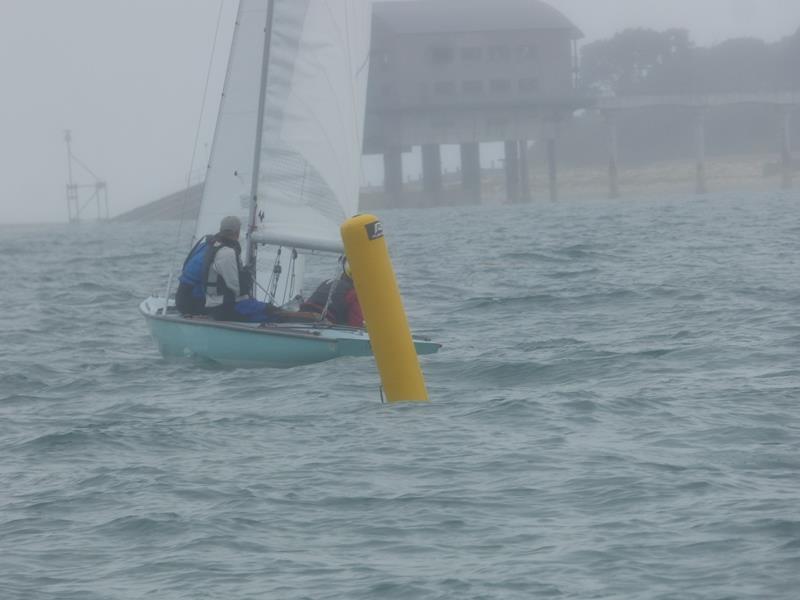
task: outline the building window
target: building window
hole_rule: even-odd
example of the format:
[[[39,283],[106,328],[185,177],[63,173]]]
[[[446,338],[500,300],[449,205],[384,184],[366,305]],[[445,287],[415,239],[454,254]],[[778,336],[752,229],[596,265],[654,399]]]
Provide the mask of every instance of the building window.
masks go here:
[[[454,51],[452,47],[442,46],[432,46],[429,50],[429,56],[432,63],[441,65],[442,64],[448,64],[453,62],[454,58]]]
[[[484,88],[482,81],[472,80],[474,81],[464,81],[462,84],[462,89],[465,94],[473,95],[482,93]]]
[[[467,61],[473,62],[482,60],[483,56],[483,49],[479,47],[465,47],[461,49],[461,54],[462,60]]]
[[[499,45],[495,45],[489,47],[487,52],[489,60],[493,62],[499,62],[508,61],[510,57],[510,51],[508,47]]]
[[[538,78],[532,77],[530,78],[524,78],[519,81],[519,88],[521,92],[535,92],[539,91],[539,82]]]
[[[492,93],[502,94],[509,93],[512,87],[510,80],[502,80],[496,79],[490,81],[490,89]]]
[[[434,93],[437,95],[454,95],[456,90],[455,82],[449,81],[439,81],[434,83]]]
[[[516,48],[517,57],[521,60],[534,60],[537,56],[537,48],[535,44],[524,44]]]

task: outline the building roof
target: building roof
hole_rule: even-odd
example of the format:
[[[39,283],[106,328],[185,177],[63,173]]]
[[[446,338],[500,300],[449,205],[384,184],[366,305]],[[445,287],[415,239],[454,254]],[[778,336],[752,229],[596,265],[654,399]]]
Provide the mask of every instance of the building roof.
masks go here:
[[[569,29],[572,40],[583,38],[582,32],[563,14],[551,6],[539,0],[398,0],[386,2],[374,2],[373,7],[376,24],[402,34],[526,30],[533,29],[554,30]]]

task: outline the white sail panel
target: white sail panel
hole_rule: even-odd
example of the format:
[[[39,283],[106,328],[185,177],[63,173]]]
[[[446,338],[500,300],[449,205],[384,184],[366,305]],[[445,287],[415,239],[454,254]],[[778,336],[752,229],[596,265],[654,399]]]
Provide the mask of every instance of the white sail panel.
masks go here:
[[[239,6],[209,165],[207,170],[204,191],[195,231],[195,239],[217,231],[222,218],[228,215],[238,215],[243,223],[243,264],[249,263],[248,244],[244,243],[252,205],[252,179],[255,160],[257,131],[259,127],[258,110],[261,86],[269,0],[241,0]],[[275,262],[275,253],[264,251],[257,264],[256,281],[259,288],[254,290],[259,299],[270,300],[261,289],[269,284]],[[303,264],[302,257],[293,265],[297,276],[296,287],[287,292],[290,282],[287,276],[279,279],[275,298],[291,297],[301,291]],[[281,260],[283,272],[289,273],[288,253],[283,253]]]
[[[357,211],[368,70],[371,13],[369,0],[274,0],[266,91],[266,111],[264,115],[258,190],[260,223],[256,239],[315,250],[337,250],[341,248],[339,225]]]
[[[228,65],[201,205],[195,232],[195,238],[217,232],[221,219],[228,215],[238,215],[246,226],[249,218],[252,178],[258,121],[258,109],[265,38],[265,30],[269,0],[240,0]]]

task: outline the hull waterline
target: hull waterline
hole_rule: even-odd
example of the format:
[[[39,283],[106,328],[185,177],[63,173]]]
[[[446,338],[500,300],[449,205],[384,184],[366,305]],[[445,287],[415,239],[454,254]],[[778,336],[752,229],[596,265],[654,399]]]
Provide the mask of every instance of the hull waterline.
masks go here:
[[[140,304],[140,310],[162,355],[167,358],[184,358],[205,360],[226,366],[287,368],[321,362],[344,356],[372,356],[368,335],[363,329],[313,324],[260,324],[219,322],[203,318],[185,318],[171,311],[165,315],[159,314],[165,304],[163,298],[149,298]],[[437,352],[441,345],[422,339],[414,339],[419,355]]]

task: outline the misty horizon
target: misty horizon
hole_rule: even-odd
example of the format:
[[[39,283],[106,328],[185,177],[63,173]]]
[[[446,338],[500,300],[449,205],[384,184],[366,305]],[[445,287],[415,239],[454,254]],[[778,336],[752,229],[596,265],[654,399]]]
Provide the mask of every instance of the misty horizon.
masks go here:
[[[193,141],[200,123],[199,159],[191,170],[200,173],[209,151],[236,3],[230,0],[207,2],[139,3],[135,5],[87,0],[80,2],[46,4],[51,20],[36,19],[34,3],[11,1],[0,6],[0,38],[3,44],[0,62],[9,87],[0,157],[6,189],[0,222],[61,222],[65,220],[66,151],[62,141],[64,129],[73,130],[75,154],[108,183],[111,214],[117,215],[186,186]],[[586,35],[579,43],[582,48],[633,27],[662,31],[682,25],[697,48],[713,48],[730,39],[753,37],[773,44],[794,34],[800,25],[800,6],[744,0],[709,2],[702,11],[692,2],[630,2],[614,4],[581,0],[562,0],[551,2]],[[211,70],[208,96],[201,120],[199,110],[219,16],[219,30],[216,54]],[[364,179],[374,185],[377,178],[374,168]],[[411,172],[416,162],[415,155],[405,159]],[[50,21],[59,25],[55,29],[47,27]]]

